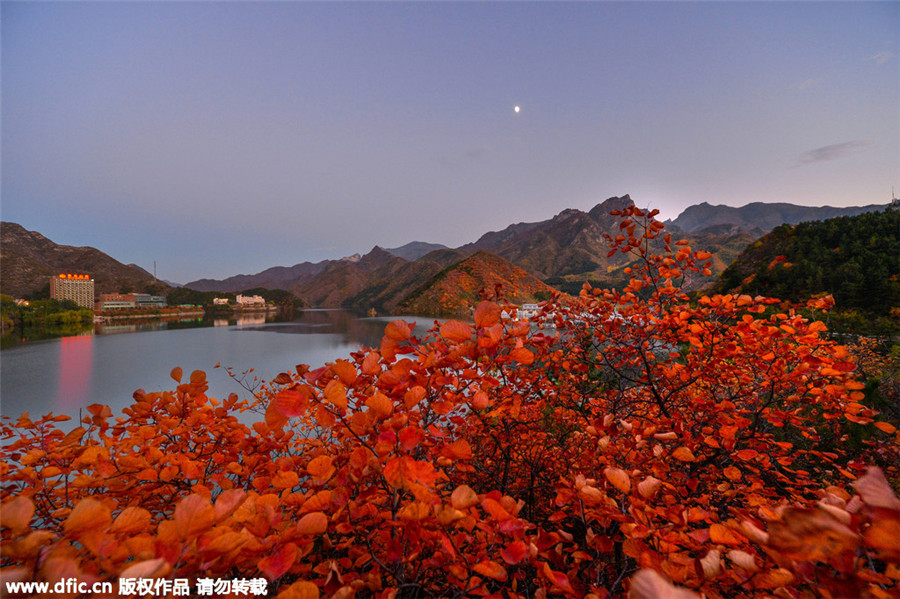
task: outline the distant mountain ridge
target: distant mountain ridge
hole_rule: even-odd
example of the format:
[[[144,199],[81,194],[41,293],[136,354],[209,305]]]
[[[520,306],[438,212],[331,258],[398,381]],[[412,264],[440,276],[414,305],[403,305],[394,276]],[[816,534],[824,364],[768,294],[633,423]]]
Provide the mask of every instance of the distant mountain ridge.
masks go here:
[[[430,243],[418,241],[413,241],[397,248],[385,248],[386,251],[396,256],[410,261],[414,261],[431,252],[439,250],[451,249],[441,244]]]
[[[588,275],[607,271],[608,267],[622,264],[625,260],[617,256],[607,259],[608,243],[603,236],[614,232],[618,219],[609,214],[614,210],[623,210],[634,203],[628,194],[621,197],[612,197],[597,205],[588,213],[575,209],[566,209],[550,219],[536,223],[521,223],[508,227],[502,231],[486,233],[474,243],[463,246],[459,249],[487,250],[534,274],[543,279],[571,275]]]
[[[376,246],[367,254],[317,262],[302,262],[289,267],[276,266],[254,274],[241,274],[221,280],[206,279],[185,283],[185,287],[201,291],[235,292],[255,287],[289,290],[312,306],[349,308],[382,313],[412,309],[427,310],[421,298],[441,298],[442,305],[459,307],[470,301],[471,289],[448,288],[442,273],[454,272],[454,278],[472,286],[473,280],[501,282],[508,297],[531,297],[550,288],[539,288],[534,281],[572,292],[586,279],[601,285],[620,285],[626,277],[623,270],[631,258],[620,253],[609,256],[606,236],[619,234],[619,218],[609,214],[634,204],[629,194],[600,202],[590,210],[566,209],[544,221],[512,224],[502,230],[486,232],[475,241],[455,249],[418,240],[389,250]],[[713,253],[713,275],[723,271],[738,255],[761,234],[785,222],[815,220],[833,215],[870,212],[886,207],[875,205],[848,208],[808,207],[784,203],[772,204],[753,203],[743,207],[714,206],[705,202],[686,209],[667,225],[675,234]],[[14,277],[36,270],[7,256],[7,240],[23,238],[12,223],[4,226],[3,285],[17,291],[21,287]],[[93,248],[76,248],[96,252],[127,270],[135,282],[125,277],[125,270],[110,287],[104,274],[98,281],[98,288],[116,291],[125,284],[137,289],[153,277],[134,265],[126,267]],[[54,255],[56,245],[35,233],[31,237],[34,256],[43,252]],[[67,269],[92,272],[94,262],[86,258],[71,264]],[[41,284],[58,269],[57,262],[32,280]],[[466,279],[460,272],[478,272],[481,279]],[[466,261],[478,254],[479,258],[464,268]],[[690,284],[703,285],[699,280]]]
[[[247,275],[243,274],[230,277],[221,280],[211,279],[202,279],[186,283],[184,286],[198,291],[210,291],[235,292],[254,287],[264,287],[272,289],[288,289],[299,282],[311,279],[323,271],[331,264],[340,261],[332,260],[327,260],[316,263],[306,262],[299,263],[289,267],[280,266],[272,267],[258,273]]]
[[[809,221],[819,221],[842,216],[851,216],[883,210],[887,205],[871,205],[840,208],[828,206],[817,207],[803,206],[787,203],[769,203],[755,202],[739,207],[720,205],[712,205],[705,202],[687,208],[674,220],[666,221],[667,226],[673,225],[684,232],[702,232],[711,227],[723,227],[742,228],[749,232],[762,235],[783,224],[796,224]]]
[[[374,309],[380,312],[425,307],[409,300],[410,293],[429,298],[429,293],[423,290],[433,278],[481,251],[491,252],[493,267],[506,270],[497,260],[519,268],[540,280],[562,289],[574,289],[587,279],[603,285],[616,285],[622,282],[629,258],[621,254],[609,255],[605,235],[617,235],[619,219],[609,214],[634,204],[628,194],[600,202],[587,212],[568,208],[544,221],[512,224],[502,230],[486,232],[475,241],[452,250],[440,245],[417,241],[392,249],[375,248],[356,262],[342,260],[303,264],[279,271],[271,269],[255,275],[227,279],[218,285],[225,291],[250,286],[277,286],[290,290],[312,305],[326,307],[346,307],[363,310]],[[703,203],[687,209],[668,226],[697,247],[704,247],[713,253],[712,270],[714,275],[722,271],[756,238],[784,221],[814,219],[838,213],[870,211],[878,206],[848,208],[813,208],[784,203],[768,204],[757,203],[738,208]],[[214,281],[202,281],[204,287],[217,285]],[[703,285],[699,280],[690,285]],[[196,288],[197,282],[186,285]]]
[[[89,273],[95,282],[95,294],[106,293],[115,293],[121,290],[140,291],[150,290],[165,295],[171,287],[162,282],[155,280],[152,274],[134,264],[126,265],[95,248],[59,245],[35,231],[29,231],[17,223],[1,222],[0,227],[0,260],[2,267],[0,274],[0,292],[16,297],[29,295],[40,290],[49,283],[49,279],[61,273]]]

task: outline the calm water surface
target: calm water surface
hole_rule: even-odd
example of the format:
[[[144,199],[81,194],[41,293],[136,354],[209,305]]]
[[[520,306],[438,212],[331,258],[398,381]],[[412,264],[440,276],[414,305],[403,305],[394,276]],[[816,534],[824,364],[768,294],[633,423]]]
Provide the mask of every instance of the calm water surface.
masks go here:
[[[91,334],[27,343],[0,353],[0,415],[16,417],[27,411],[34,418],[50,412],[78,417],[79,409],[94,403],[110,405],[115,415],[131,403],[133,392],[140,388],[148,392],[173,390],[176,384],[169,376],[171,369],[179,365],[188,377],[191,371],[199,369],[207,373],[210,397],[222,398],[233,392],[246,399],[251,394],[229,377],[225,369],[230,366],[236,374],[254,368],[249,376],[271,381],[279,372],[290,371],[298,364],[308,364],[315,368],[359,349],[362,345],[378,346],[386,324],[395,317],[360,318],[339,310],[310,310],[291,322],[269,322],[261,315],[245,317],[238,321],[217,320],[195,328],[179,328],[187,325],[158,322],[139,325],[101,325]],[[416,335],[423,335],[435,320],[423,317],[402,317],[407,321],[417,321]]]

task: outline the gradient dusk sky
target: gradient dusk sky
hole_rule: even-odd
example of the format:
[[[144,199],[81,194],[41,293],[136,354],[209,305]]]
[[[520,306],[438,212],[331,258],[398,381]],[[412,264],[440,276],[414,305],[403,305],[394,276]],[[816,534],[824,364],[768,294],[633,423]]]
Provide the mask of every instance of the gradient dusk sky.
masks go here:
[[[182,283],[349,255],[420,240],[457,246],[515,222],[544,220],[566,208],[589,209],[607,197],[630,194],[638,205],[659,208],[666,219],[699,202],[737,206],[756,201],[841,206],[889,202],[892,185],[900,189],[900,2],[585,2],[579,3],[1,2],[2,29],[2,217],[66,245],[90,246],[151,271],[156,260],[159,277]]]

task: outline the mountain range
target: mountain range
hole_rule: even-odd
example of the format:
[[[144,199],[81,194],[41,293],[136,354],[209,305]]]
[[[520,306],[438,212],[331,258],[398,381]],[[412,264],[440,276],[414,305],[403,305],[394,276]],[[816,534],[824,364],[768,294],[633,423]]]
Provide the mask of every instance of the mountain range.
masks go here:
[[[57,244],[37,232],[27,230],[19,224],[3,221],[0,225],[0,289],[2,293],[18,297],[32,294],[49,285],[49,279],[61,273],[89,273],[95,281],[95,293],[114,293],[124,290],[145,291],[164,294],[171,287],[154,279],[153,275],[135,264],[125,265],[94,247],[77,247]]]
[[[363,256],[356,255],[337,260],[272,267],[255,274],[238,275],[221,280],[201,279],[184,285],[199,291],[235,292],[256,287],[290,290],[310,306],[428,314],[466,313],[475,304],[480,288],[492,289],[499,283],[507,297],[518,303],[545,297],[552,287],[576,291],[584,280],[613,285],[621,281],[628,258],[620,253],[609,257],[605,234],[617,235],[619,219],[609,213],[633,205],[630,196],[608,198],[587,212],[569,208],[544,221],[512,224],[500,231],[489,231],[473,242],[454,249],[418,240],[396,248],[385,249],[377,246]],[[2,279],[0,283],[5,294],[24,295],[39,289],[54,274],[67,270],[93,273],[99,293],[129,286],[136,291],[154,284],[162,294],[169,288],[135,265],[123,265],[95,249],[60,246],[13,223],[2,223]],[[712,252],[714,275],[722,271],[754,240],[778,225],[881,210],[883,205],[841,208],[755,203],[739,208],[704,203],[689,207],[666,226],[693,245]]]
[[[757,202],[738,207],[719,205],[714,206],[705,202],[687,208],[674,220],[664,221],[668,228],[689,233],[721,231],[723,227],[733,228],[737,227],[755,235],[760,236],[783,224],[795,225],[803,222],[820,221],[843,216],[855,216],[860,214],[882,210],[884,205],[873,205],[839,208],[827,206],[819,207],[802,206],[786,203],[765,203]]]

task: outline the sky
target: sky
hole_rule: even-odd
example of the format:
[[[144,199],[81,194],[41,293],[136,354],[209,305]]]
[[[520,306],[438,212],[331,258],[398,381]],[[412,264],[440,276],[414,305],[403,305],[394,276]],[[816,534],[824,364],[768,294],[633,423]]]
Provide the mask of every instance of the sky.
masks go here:
[[[419,240],[455,247],[513,223],[546,220],[566,208],[588,210],[608,197],[625,195],[669,218],[700,202],[738,206],[757,201],[840,206],[889,203],[893,186],[900,188],[900,2],[474,2],[12,2],[0,2],[1,148],[0,217],[66,245],[95,247],[124,263],[133,263],[176,283],[260,272],[268,267],[331,259]]]

